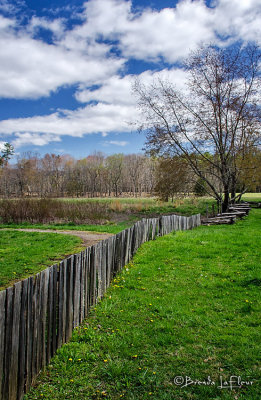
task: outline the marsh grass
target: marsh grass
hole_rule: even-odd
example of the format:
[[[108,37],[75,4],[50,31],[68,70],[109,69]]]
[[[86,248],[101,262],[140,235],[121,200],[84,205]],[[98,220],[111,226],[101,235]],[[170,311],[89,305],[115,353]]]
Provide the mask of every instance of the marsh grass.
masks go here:
[[[132,262],[116,277],[106,295],[82,325],[74,331],[72,340],[61,348],[46,371],[39,378],[36,385],[24,400],[41,399],[118,399],[141,400],[145,399],[164,400],[208,400],[212,399],[259,400],[261,396],[259,383],[260,369],[260,284],[261,210],[252,210],[249,217],[233,225],[202,227],[189,231],[175,233],[144,244],[138,251]],[[248,385],[235,389],[219,389],[220,379],[226,380],[233,375],[240,376],[245,381],[253,381],[253,385]],[[186,376],[203,381],[210,377],[214,385],[193,385],[183,388],[174,384],[175,376]]]

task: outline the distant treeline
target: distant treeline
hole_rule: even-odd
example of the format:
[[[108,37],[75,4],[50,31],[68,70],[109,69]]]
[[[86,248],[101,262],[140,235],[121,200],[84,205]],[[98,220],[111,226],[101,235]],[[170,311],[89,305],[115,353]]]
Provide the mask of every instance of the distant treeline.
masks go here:
[[[220,181],[220,172],[215,168],[210,169],[203,154],[202,158],[194,154],[194,162],[201,167],[202,172],[200,178],[183,156],[179,155],[163,157],[149,157],[142,154],[116,154],[107,156],[102,153],[95,153],[79,160],[67,155],[46,154],[43,158],[30,152],[18,157],[16,165],[6,162],[0,166],[0,198],[20,198],[29,197],[40,198],[79,197],[135,197],[147,195],[157,195],[163,200],[173,199],[178,194],[185,194],[193,193],[199,196],[213,194],[206,182],[210,182],[212,187],[218,188]],[[261,188],[261,151],[257,151],[244,159],[245,168],[238,169],[236,191],[260,192]],[[208,154],[208,158],[215,160],[215,155]]]
[[[155,186],[155,162],[150,158],[143,155],[135,154],[128,155],[116,154],[110,156],[106,156],[101,153],[96,153],[80,160],[76,160],[72,157],[68,155],[63,155],[47,154],[42,158],[33,154],[28,153],[18,158],[17,164],[13,165],[9,164],[0,170],[0,196],[5,197],[94,197],[120,196],[121,194],[132,196],[140,196],[145,193],[152,194]]]

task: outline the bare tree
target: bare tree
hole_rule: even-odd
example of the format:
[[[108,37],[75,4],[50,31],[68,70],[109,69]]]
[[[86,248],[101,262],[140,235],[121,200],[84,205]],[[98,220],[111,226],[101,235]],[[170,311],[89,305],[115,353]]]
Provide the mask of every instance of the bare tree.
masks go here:
[[[188,78],[182,94],[171,82],[160,80],[148,87],[137,81],[134,88],[146,122],[142,124],[141,129],[145,129],[147,134],[146,148],[153,154],[166,155],[170,156],[179,155],[187,162],[197,176],[205,181],[208,193],[216,198],[222,205],[222,211],[227,210],[229,203],[235,200],[236,188],[244,167],[244,157],[252,150],[260,144],[260,130],[261,126],[260,105],[260,49],[251,43],[246,46],[237,45],[231,48],[221,49],[210,45],[203,47],[192,53],[184,65]]]

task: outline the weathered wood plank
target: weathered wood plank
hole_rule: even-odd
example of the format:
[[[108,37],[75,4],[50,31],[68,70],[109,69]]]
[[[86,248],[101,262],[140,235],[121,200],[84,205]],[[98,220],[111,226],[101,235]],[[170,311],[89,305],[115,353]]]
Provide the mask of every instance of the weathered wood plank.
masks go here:
[[[12,338],[13,316],[13,305],[14,289],[15,288],[11,287],[6,290],[6,307],[5,330],[5,334],[4,357],[4,374],[5,380],[4,380],[2,396],[4,400],[9,399],[9,380],[11,364],[11,359],[10,355],[12,350]]]
[[[51,358],[52,350],[51,351],[52,346],[52,342],[53,324],[53,297],[54,293],[53,284],[54,286],[53,277],[53,266],[49,268],[49,276],[48,295],[48,299],[47,320],[47,337],[46,358],[46,362],[49,363]]]
[[[4,358],[5,338],[5,334],[6,314],[6,290],[2,290],[4,291],[0,291],[0,400],[4,400],[3,393],[3,387],[4,383],[3,379],[4,367]]]
[[[67,259],[65,259],[62,266],[63,270],[63,298],[62,317],[62,344],[65,343],[66,335],[67,315],[68,317],[67,310],[67,275],[68,277],[67,270]]]
[[[41,301],[42,313],[42,335],[41,333],[42,339],[42,355],[40,367],[41,368],[45,367],[47,364],[46,360],[47,352],[46,353],[47,345],[47,309],[48,297],[49,277],[49,268],[43,271],[42,272],[42,278],[43,282],[42,289]]]
[[[67,290],[66,306],[67,322],[65,328],[65,342],[69,341],[72,335],[73,325],[73,291],[74,269],[74,256],[72,256],[67,259],[67,269],[66,292]]]
[[[75,256],[74,277],[74,293],[73,306],[74,310],[73,321],[73,326],[74,328],[78,326],[79,324],[79,312],[80,292],[80,279],[81,265],[81,261],[80,254],[76,254]]]
[[[37,300],[38,306],[38,315],[37,319],[38,325],[38,339],[36,357],[36,373],[37,375],[41,368],[42,358],[42,350],[43,334],[42,329],[43,331],[43,318],[42,301],[43,281],[43,277],[42,273],[43,272],[39,273],[39,291]]]
[[[106,289],[107,286],[106,281],[107,275],[106,277],[107,261],[107,240],[105,240],[101,242],[101,258],[100,262],[101,266],[101,295],[104,296]]]
[[[90,250],[88,247],[85,251],[85,270],[86,268],[85,275],[85,310],[84,317],[86,318],[88,316],[90,304]]]
[[[28,279],[27,298],[26,310],[27,314],[26,325],[26,362],[25,369],[26,367],[25,380],[25,390],[27,393],[30,388],[31,383],[32,379],[32,357],[33,335],[33,306],[32,302],[33,292],[34,279],[33,277],[29,277]]]
[[[33,287],[33,302],[32,306],[33,330],[32,354],[32,380],[33,382],[38,372],[37,365],[37,363],[38,359],[37,354],[39,346],[39,327],[40,323],[39,319],[40,313],[40,305],[39,301],[40,293],[40,274],[38,273],[35,277]]]
[[[58,296],[58,321],[57,340],[57,348],[60,348],[62,344],[63,338],[63,322],[64,302],[64,270],[63,265],[64,267],[64,262],[62,261],[59,265],[59,277]]]
[[[100,299],[102,294],[101,274],[101,242],[100,242],[95,245],[96,247],[96,253],[95,251],[96,256],[95,258],[96,262],[97,278],[97,298]]]
[[[52,324],[52,338],[51,355],[52,357],[55,353],[57,349],[58,321],[58,299],[59,289],[58,270],[58,266],[56,263],[53,267],[53,310],[52,315],[53,319]]]
[[[28,287],[28,279],[22,281],[21,305],[20,320],[19,344],[19,353],[18,360],[19,358],[18,371],[18,387],[17,398],[18,400],[22,399],[24,393],[25,387],[25,383],[26,361],[26,349],[27,333],[26,329],[27,325],[27,309]]]
[[[19,351],[19,334],[20,322],[21,302],[22,282],[20,281],[14,285],[13,302],[13,313],[12,322],[11,345],[9,357],[10,357],[10,367],[8,381],[9,379],[9,399],[12,400],[17,398],[18,388],[18,373]]]
[[[84,290],[85,274],[85,253],[83,252],[81,252],[81,261],[80,280],[80,296],[79,315],[79,323],[81,323],[83,321],[84,317],[84,298],[85,294]]]

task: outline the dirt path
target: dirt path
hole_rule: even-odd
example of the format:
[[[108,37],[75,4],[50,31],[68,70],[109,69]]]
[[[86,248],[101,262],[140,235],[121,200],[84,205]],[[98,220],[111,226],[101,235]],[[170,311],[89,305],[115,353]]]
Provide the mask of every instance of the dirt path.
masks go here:
[[[61,234],[65,234],[80,237],[82,240],[82,244],[86,247],[90,246],[113,235],[114,234],[106,233],[95,233],[83,231],[69,230],[61,230],[41,229],[9,229],[2,229],[4,230],[13,230],[27,232],[35,232],[48,233]]]

